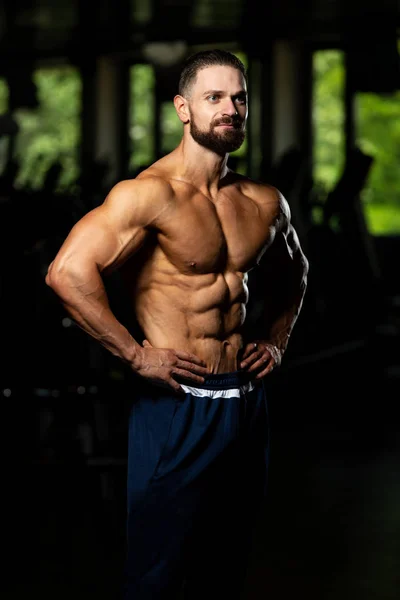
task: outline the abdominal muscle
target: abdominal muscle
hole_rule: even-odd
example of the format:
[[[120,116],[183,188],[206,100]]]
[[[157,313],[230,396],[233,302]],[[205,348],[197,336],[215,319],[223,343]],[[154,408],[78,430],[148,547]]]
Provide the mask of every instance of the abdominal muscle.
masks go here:
[[[224,373],[237,371],[244,345],[243,325],[245,320],[248,292],[242,275],[231,272],[226,274],[216,274],[184,275],[180,273],[158,273],[156,277],[141,277],[134,293],[134,301],[136,317],[145,337],[153,347],[187,351],[194,354],[204,361],[210,373]]]

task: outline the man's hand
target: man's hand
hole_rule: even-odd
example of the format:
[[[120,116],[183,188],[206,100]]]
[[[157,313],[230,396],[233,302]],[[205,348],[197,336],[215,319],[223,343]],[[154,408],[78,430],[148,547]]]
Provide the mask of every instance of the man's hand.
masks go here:
[[[180,385],[174,378],[175,375],[198,383],[204,383],[204,376],[209,373],[203,360],[192,354],[178,350],[154,348],[147,340],[143,340],[143,348],[138,354],[132,369],[138,374],[154,384],[169,388],[181,395],[186,395]]]
[[[255,379],[261,379],[271,372],[275,366],[279,366],[281,361],[281,351],[275,346],[267,342],[258,340],[247,344],[244,351],[240,365],[240,367],[248,372],[258,372]]]

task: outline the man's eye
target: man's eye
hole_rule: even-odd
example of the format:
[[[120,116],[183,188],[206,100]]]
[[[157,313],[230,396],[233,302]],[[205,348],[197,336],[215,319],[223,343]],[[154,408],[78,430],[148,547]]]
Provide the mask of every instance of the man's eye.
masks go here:
[[[216,95],[212,95],[208,97],[209,100],[214,101],[218,99],[218,96]]]

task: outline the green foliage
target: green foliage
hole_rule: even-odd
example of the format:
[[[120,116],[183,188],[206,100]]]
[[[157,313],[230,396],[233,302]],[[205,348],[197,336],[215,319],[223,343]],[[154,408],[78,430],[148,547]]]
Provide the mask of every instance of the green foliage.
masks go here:
[[[390,95],[358,93],[355,98],[356,144],[367,154],[373,156],[374,160],[365,188],[361,194],[361,200],[364,204],[365,214],[369,230],[374,235],[396,234],[400,232],[400,91]],[[343,169],[344,151],[344,69],[342,52],[335,50],[315,52],[314,57],[313,120],[314,140],[314,163],[313,174],[317,189],[322,200],[326,194],[335,184]]]
[[[363,190],[361,198],[365,205],[365,211],[370,231],[375,234],[389,234],[400,233],[400,91],[390,95],[380,95],[369,93],[359,93],[356,98],[357,120],[358,129],[357,143],[364,152],[372,156],[374,160],[365,189]]]
[[[161,151],[165,154],[173,150],[180,142],[183,132],[183,126],[177,115],[174,104],[172,102],[163,103],[161,109],[161,121],[162,143]]]
[[[154,161],[155,156],[154,139],[154,133],[155,97],[154,93],[155,87],[155,81],[153,68],[149,65],[143,64],[136,64],[130,68],[130,110],[129,137],[131,141],[130,152],[129,169],[135,170],[147,165]]]
[[[73,185],[79,174],[80,113],[81,105],[81,79],[76,69],[67,66],[47,69],[39,69],[34,72],[33,79],[36,85],[39,104],[38,108],[30,110],[26,109],[20,109],[15,112],[15,117],[21,129],[16,137],[14,157],[20,164],[20,168],[16,182],[18,186],[36,189],[41,188],[46,173],[50,166],[58,162],[61,166],[61,172],[59,182],[59,189],[65,189]]]
[[[248,148],[248,143],[246,137],[244,141],[240,148],[231,154],[231,156],[243,160],[238,160],[238,166],[236,170],[241,174],[245,175],[247,170],[247,166],[245,158],[247,154]],[[235,56],[243,63],[246,69],[248,68],[248,62],[246,54],[242,52],[234,52]]]
[[[7,82],[4,78],[0,78],[0,114],[5,114],[8,110],[8,95],[9,95]],[[0,136],[0,173],[3,172],[5,165],[7,161],[8,149],[8,136]]]
[[[365,213],[368,226],[371,233],[375,235],[398,235],[400,232],[400,217],[399,202],[397,198],[397,204],[377,203],[370,203],[365,208]]]
[[[314,80],[312,104],[313,134],[313,176],[317,188],[321,190],[322,197],[335,186],[343,168],[344,154],[344,78],[345,74],[343,62],[343,53],[336,50],[314,52],[313,60],[313,76]]]
[[[6,81],[4,78],[0,78],[0,114],[7,112],[8,108],[8,86]]]

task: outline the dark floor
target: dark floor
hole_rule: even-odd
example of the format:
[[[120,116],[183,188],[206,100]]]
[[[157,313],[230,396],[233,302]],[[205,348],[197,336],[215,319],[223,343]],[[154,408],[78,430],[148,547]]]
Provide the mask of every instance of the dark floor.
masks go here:
[[[400,418],[398,362],[378,360],[374,345],[355,342],[320,354],[318,359],[292,359],[271,377],[267,385],[271,423],[271,460],[268,501],[257,525],[245,600],[292,600],[297,597],[312,600],[398,600],[400,593]],[[7,600],[18,600],[33,596],[45,600],[114,600],[118,598],[122,582],[124,555],[125,495],[125,464],[123,455],[112,464],[67,460],[56,463],[28,461],[16,437],[12,467],[6,474],[6,500],[3,546]],[[27,404],[25,431],[29,429],[29,408]],[[16,434],[24,435],[19,424]],[[21,424],[21,413],[14,420]]]

